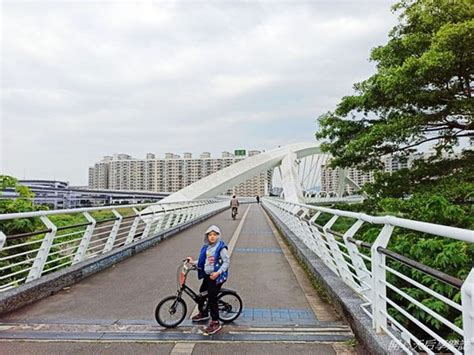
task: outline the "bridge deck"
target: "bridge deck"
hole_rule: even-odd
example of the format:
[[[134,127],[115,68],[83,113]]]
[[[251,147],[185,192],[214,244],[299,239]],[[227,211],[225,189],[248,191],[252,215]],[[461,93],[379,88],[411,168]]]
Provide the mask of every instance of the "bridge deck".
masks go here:
[[[200,224],[188,229],[152,248],[43,300],[0,318],[3,324],[0,328],[0,347],[9,352],[27,352],[31,348],[37,353],[72,349],[70,344],[60,343],[42,343],[40,347],[27,341],[41,340],[88,340],[88,343],[74,343],[74,351],[94,352],[98,349],[118,349],[115,342],[108,348],[102,343],[109,341],[153,341],[155,347],[146,348],[146,344],[126,343],[120,352],[156,352],[158,345],[161,352],[167,354],[185,341],[195,345],[191,350],[193,354],[203,353],[208,350],[218,353],[224,346],[211,341],[233,341],[225,347],[232,353],[264,351],[272,354],[293,352],[331,354],[345,347],[338,343],[352,338],[349,328],[337,320],[331,308],[321,301],[306,277],[273,229],[262,208],[257,205],[245,205],[240,208],[239,219],[232,221],[227,210]],[[194,308],[193,302],[187,298],[188,310],[187,320],[175,330],[164,330],[154,321],[154,308],[161,298],[175,293],[177,268],[181,259],[188,255],[197,256],[203,240],[203,233],[209,224],[216,224],[221,227],[223,238],[229,245],[231,253],[230,278],[225,287],[238,290],[244,302],[244,312],[234,324],[225,326],[219,334],[207,338],[200,333],[201,326],[193,325],[189,319]],[[189,284],[195,288],[200,287],[195,275],[191,275]],[[6,339],[23,339],[27,342],[10,342]]]

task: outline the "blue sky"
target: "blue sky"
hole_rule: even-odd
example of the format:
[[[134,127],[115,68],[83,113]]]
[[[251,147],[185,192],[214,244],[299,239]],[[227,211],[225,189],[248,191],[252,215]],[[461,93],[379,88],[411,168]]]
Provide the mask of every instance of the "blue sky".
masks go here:
[[[218,156],[222,151],[240,148],[268,150],[289,143],[314,140],[317,116],[333,109],[341,97],[352,93],[352,84],[374,73],[374,65],[368,61],[370,49],[387,41],[387,33],[396,22],[396,16],[390,12],[390,1],[328,1],[282,2],[134,1],[21,1],[5,0],[2,7],[2,95],[0,129],[0,172],[18,177],[58,179],[81,185],[87,184],[87,169],[103,156],[124,152],[140,158],[150,151],[161,157],[167,152],[183,153],[209,151]]]

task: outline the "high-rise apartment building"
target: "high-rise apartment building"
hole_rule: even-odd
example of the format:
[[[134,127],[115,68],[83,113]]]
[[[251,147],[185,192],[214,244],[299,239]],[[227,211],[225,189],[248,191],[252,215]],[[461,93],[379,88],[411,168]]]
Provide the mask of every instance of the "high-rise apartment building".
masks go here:
[[[396,155],[389,155],[382,158],[384,165],[384,171],[391,174],[397,171],[402,169],[411,167],[414,160],[417,159],[426,157],[430,154],[411,154],[404,157]]]
[[[383,170],[391,174],[403,168],[410,168],[414,160],[427,157],[430,154],[412,154],[405,157],[403,157],[396,155],[389,155],[382,158],[384,166]],[[338,191],[341,169],[334,169],[328,166],[322,166],[321,185],[321,191],[334,192]],[[354,168],[347,168],[346,171],[347,176],[359,186],[362,187],[364,184],[374,182],[374,171],[367,172]],[[356,190],[353,186],[346,185],[345,191],[349,194],[355,194]]]
[[[340,175],[343,171],[340,169],[335,169],[325,165],[322,166],[321,181],[321,191],[330,192],[337,192],[339,187]],[[374,182],[374,176],[373,172],[367,172],[354,168],[346,168],[345,171],[347,177],[348,177],[359,186],[362,186],[368,182]],[[349,194],[354,194],[357,190],[352,186],[346,184],[345,192]]]
[[[221,158],[213,158],[209,152],[202,152],[198,158],[193,158],[192,153],[186,152],[182,157],[173,153],[166,153],[164,159],[157,158],[155,154],[147,153],[145,159],[137,159],[125,154],[119,154],[104,157],[102,161],[89,168],[89,187],[94,188],[122,190],[141,190],[161,192],[175,192],[205,177],[246,158],[260,153],[260,151],[252,150],[247,153],[240,149],[237,155],[227,152],[222,152]],[[245,196],[268,195],[272,187],[273,170],[269,170],[246,181],[223,193]]]

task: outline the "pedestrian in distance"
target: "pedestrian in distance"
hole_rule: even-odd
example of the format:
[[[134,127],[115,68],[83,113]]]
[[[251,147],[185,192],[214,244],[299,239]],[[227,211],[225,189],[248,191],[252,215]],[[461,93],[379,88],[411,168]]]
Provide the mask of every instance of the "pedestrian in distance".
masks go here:
[[[234,194],[230,202],[231,212],[231,218],[235,220],[238,213],[238,208],[240,205],[239,201],[238,200]]]
[[[256,199],[258,205],[260,202],[260,198],[257,194]]]
[[[221,238],[221,232],[219,227],[212,225],[206,230],[204,240],[204,245],[202,246],[198,260],[195,260],[191,257],[187,257],[188,261],[193,264],[197,264],[198,270],[198,278],[203,280],[200,288],[200,292],[208,291],[208,307],[204,310],[204,305],[205,299],[202,300],[198,307],[201,311],[196,315],[192,317],[192,322],[201,322],[209,319],[209,309],[210,311],[211,321],[205,331],[205,334],[211,335],[216,333],[223,328],[219,321],[219,314],[217,297],[223,284],[228,278],[228,271],[230,263],[230,257],[227,246]]]

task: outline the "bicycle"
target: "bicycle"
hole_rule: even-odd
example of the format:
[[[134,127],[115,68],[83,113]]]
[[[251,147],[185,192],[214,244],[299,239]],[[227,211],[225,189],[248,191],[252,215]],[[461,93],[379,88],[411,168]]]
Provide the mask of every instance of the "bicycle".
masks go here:
[[[177,294],[175,295],[166,297],[159,302],[155,310],[155,317],[157,322],[162,326],[166,328],[172,328],[177,326],[185,319],[187,312],[187,306],[182,297],[183,293],[187,294],[198,306],[204,298],[207,298],[207,291],[200,293],[194,292],[186,283],[188,273],[198,269],[196,265],[189,264],[186,258],[178,268]],[[219,316],[219,320],[224,323],[228,323],[233,321],[239,317],[242,311],[243,302],[241,298],[236,291],[224,288],[221,289],[217,297],[218,301]],[[203,312],[207,307],[207,300],[203,304],[203,308],[198,311]]]
[[[232,209],[231,216],[233,220],[235,220],[238,213],[238,208],[236,207],[232,207]]]

